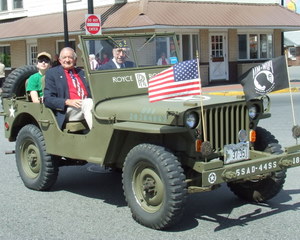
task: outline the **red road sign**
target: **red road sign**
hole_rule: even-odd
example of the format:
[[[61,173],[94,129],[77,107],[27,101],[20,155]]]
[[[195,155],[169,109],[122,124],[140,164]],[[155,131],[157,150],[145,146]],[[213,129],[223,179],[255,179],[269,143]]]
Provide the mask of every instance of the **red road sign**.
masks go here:
[[[85,21],[86,29],[86,34],[101,34],[101,24],[100,15],[88,14],[86,16],[86,23]]]

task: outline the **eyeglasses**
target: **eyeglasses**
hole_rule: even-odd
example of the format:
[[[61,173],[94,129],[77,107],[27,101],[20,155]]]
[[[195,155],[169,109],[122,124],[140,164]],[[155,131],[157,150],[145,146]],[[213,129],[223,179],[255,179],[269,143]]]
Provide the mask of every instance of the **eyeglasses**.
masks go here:
[[[46,58],[42,58],[38,59],[39,64],[40,63],[45,62],[46,63],[50,63],[50,60]]]

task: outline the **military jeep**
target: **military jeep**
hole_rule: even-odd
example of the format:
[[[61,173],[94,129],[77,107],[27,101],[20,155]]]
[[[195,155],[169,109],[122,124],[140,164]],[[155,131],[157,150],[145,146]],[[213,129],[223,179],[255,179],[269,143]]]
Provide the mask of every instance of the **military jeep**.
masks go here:
[[[86,77],[90,85],[94,105],[92,110],[93,118],[93,129],[86,129],[84,122],[65,122],[63,129],[59,128],[53,111],[42,104],[30,102],[25,91],[25,80],[38,70],[33,66],[23,66],[13,71],[6,79],[4,83],[2,96],[5,136],[8,140],[16,142],[15,152],[18,171],[26,187],[36,190],[49,190],[55,183],[60,167],[72,164],[94,163],[122,172],[122,181],[125,197],[134,219],[145,226],[156,229],[164,229],[178,222],[183,213],[187,194],[214,190],[225,182],[233,193],[244,200],[262,202],[273,198],[282,188],[285,181],[287,167],[300,166],[300,146],[293,146],[282,149],[275,137],[268,131],[258,126],[259,120],[270,116],[268,109],[268,98],[264,97],[246,101],[242,98],[223,96],[207,96],[202,94],[197,96],[178,97],[150,103],[148,95],[148,83],[149,79],[172,65],[181,61],[178,52],[177,40],[174,34],[133,34],[101,36],[80,36],[80,45]],[[107,70],[91,70],[89,62],[89,55],[94,54],[101,59],[103,52],[111,56],[113,44],[120,39],[125,40],[128,60],[134,62],[133,67]],[[162,52],[167,55],[170,65],[157,65],[157,60]]]

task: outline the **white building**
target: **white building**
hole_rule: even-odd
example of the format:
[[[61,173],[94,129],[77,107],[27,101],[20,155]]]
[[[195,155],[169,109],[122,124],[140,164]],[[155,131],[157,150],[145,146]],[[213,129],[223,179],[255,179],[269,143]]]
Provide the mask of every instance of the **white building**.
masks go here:
[[[177,34],[183,60],[195,58],[197,50],[200,54],[201,76],[204,85],[218,81],[237,82],[240,75],[255,64],[283,54],[283,32],[287,31],[300,30],[300,15],[290,11],[280,5],[281,1],[264,0],[260,1],[249,1],[215,0],[211,2],[206,1],[172,0],[94,0],[94,12],[102,16],[102,33],[125,32],[154,32],[171,31]],[[32,64],[38,52],[47,51],[54,55],[64,46],[63,7],[63,0],[51,0],[47,1],[33,0],[0,0],[1,11],[0,16],[0,59],[5,60],[6,65],[9,70],[25,64]],[[77,51],[78,39],[78,34],[85,34],[84,21],[88,6],[88,0],[66,0],[68,12],[68,31],[71,46]],[[82,66],[80,60],[77,65]]]

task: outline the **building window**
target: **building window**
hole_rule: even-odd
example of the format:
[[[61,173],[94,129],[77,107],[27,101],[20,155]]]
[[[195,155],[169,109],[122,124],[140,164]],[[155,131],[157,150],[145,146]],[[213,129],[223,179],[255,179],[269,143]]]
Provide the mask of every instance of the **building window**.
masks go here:
[[[13,0],[13,9],[16,9],[23,8],[23,0]]]
[[[198,34],[193,34],[192,37],[192,58],[195,59],[198,57],[199,58],[200,58],[199,47],[199,38]]]
[[[61,50],[65,47],[65,45],[64,41],[57,41],[57,53],[59,54]],[[76,44],[75,40],[69,40],[69,47],[70,47],[75,50],[76,53]]]
[[[211,36],[211,56],[214,58],[223,58],[224,56],[224,43],[223,45],[224,40],[223,35],[215,35]]]
[[[249,37],[249,42],[250,46],[249,51],[250,49],[249,55],[250,53],[250,59],[257,59],[258,57],[258,38],[257,34],[250,34]]]
[[[0,61],[4,64],[6,68],[10,68],[11,66],[11,59],[10,46],[8,45],[4,46],[0,46]]]
[[[181,37],[182,42],[181,40],[182,46],[181,46],[183,61],[188,60],[192,59],[191,58],[191,47],[192,47],[190,43],[190,35],[183,34]]]
[[[273,38],[272,34],[239,34],[238,37],[238,48],[239,52],[238,55],[240,60],[245,60],[264,59],[268,59],[273,57]]]
[[[188,60],[195,59],[197,58],[197,54],[199,54],[199,38],[198,34],[179,34],[181,35],[177,35],[178,43],[180,47],[182,57],[183,61]]]
[[[37,64],[37,58],[38,52],[37,45],[35,44],[29,44],[28,47],[28,64],[33,65]]]
[[[239,59],[247,59],[247,35],[238,35],[238,39],[239,53]]]
[[[273,46],[272,35],[270,34],[260,34],[260,58],[272,58],[273,56]]]
[[[7,0],[0,0],[0,11],[7,11]]]

